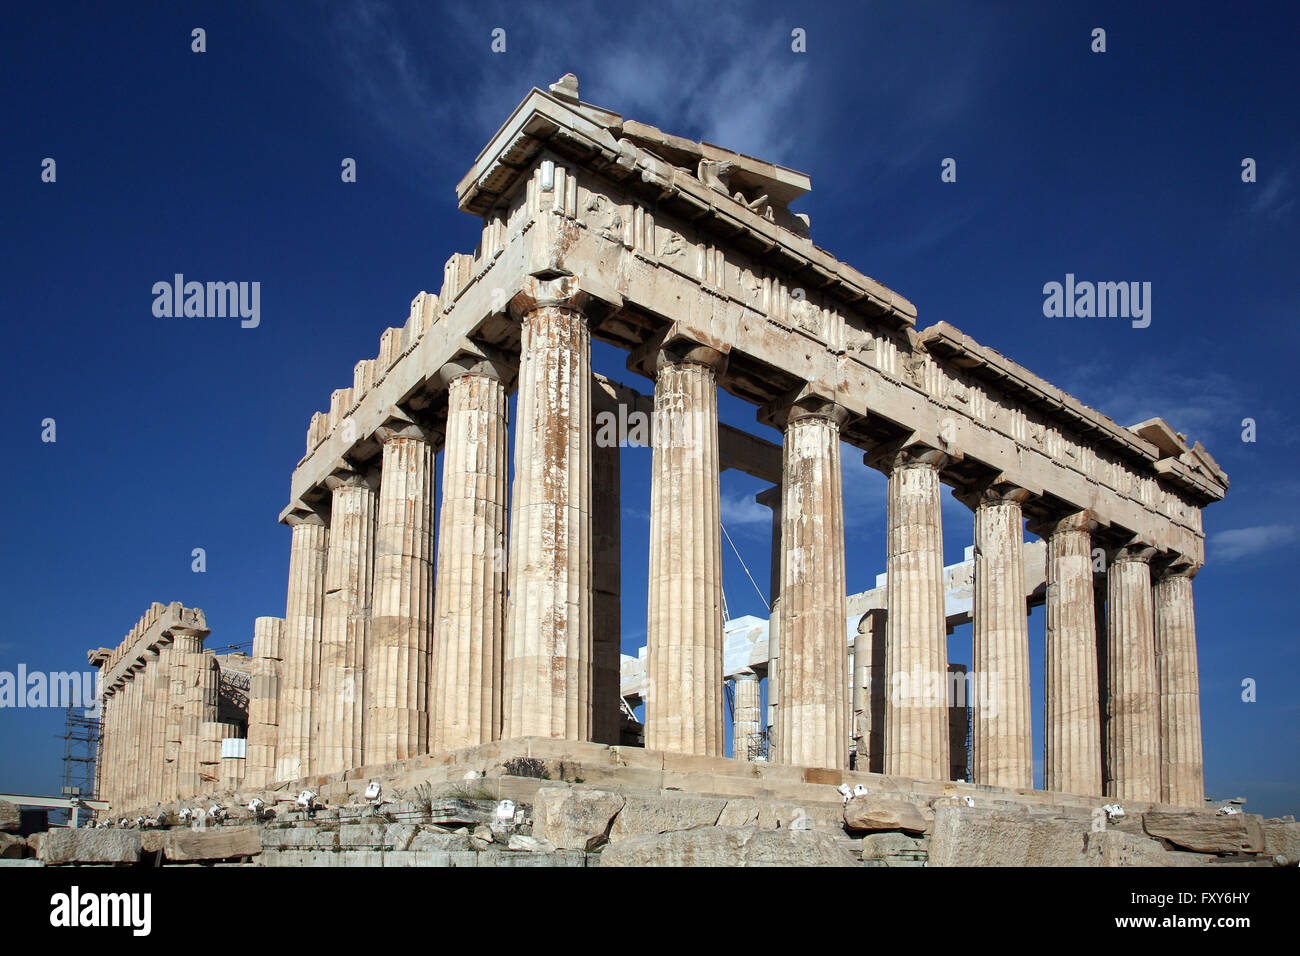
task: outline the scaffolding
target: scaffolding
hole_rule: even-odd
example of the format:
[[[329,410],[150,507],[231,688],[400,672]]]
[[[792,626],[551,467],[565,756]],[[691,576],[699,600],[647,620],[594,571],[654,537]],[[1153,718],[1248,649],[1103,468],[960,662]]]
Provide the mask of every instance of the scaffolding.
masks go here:
[[[67,710],[65,719],[62,796],[89,799],[97,799],[97,764],[102,736],[102,731],[98,712],[90,713],[82,706],[70,706]]]

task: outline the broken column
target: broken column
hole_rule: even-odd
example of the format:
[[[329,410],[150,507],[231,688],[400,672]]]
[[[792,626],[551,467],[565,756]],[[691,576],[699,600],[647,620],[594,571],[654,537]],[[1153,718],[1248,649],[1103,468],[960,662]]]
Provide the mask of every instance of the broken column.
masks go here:
[[[866,461],[888,473],[886,671],[885,749],[884,773],[933,780],[946,780],[949,770],[949,724],[946,687],[948,676],[940,489],[940,469],[950,460],[947,454],[920,444],[866,455]]]
[[[277,763],[274,780],[293,780],[314,772],[314,758],[318,746],[314,718],[320,699],[320,657],[328,541],[328,528],[323,516],[302,510],[289,515],[285,520],[292,529],[284,634],[280,736],[277,742]]]
[[[436,753],[485,743],[499,737],[502,717],[502,672],[504,652],[507,506],[508,398],[502,367],[480,356],[465,356],[440,371],[447,386],[448,411],[443,456],[443,486],[434,599],[434,627],[430,697],[430,751]]]
[[[1044,672],[1045,717],[1044,784],[1045,790],[1081,794],[1101,794],[1101,724],[1097,645],[1096,606],[1093,584],[1091,535],[1098,525],[1089,511],[1074,513],[1035,529],[1046,541],[1046,646]]]
[[[322,628],[320,664],[320,708],[314,715],[318,738],[319,758],[312,772],[324,775],[362,766],[365,652],[370,609],[373,563],[376,496],[372,479],[353,470],[339,469],[327,480],[332,496]]]
[[[733,759],[752,760],[761,753],[760,739],[763,717],[761,703],[760,683],[757,674],[748,667],[735,673],[733,680],[734,706],[733,729]]]
[[[992,483],[976,491],[974,529],[973,666],[977,689],[973,719],[973,783],[1027,789],[1033,786],[1032,729],[1030,694],[1028,628],[1023,553],[1024,545],[1022,504],[1030,492],[1006,483]]]
[[[1158,801],[1161,795],[1159,698],[1156,673],[1152,595],[1149,561],[1155,550],[1139,543],[1115,550],[1108,573],[1108,716],[1106,748],[1109,788],[1107,795],[1120,799]]]
[[[592,572],[591,483],[592,454],[590,332],[583,310],[587,299],[574,276],[551,279],[528,278],[510,306],[522,325],[511,525],[506,647],[503,673],[504,693],[503,738],[534,736],[585,740],[591,737]]]
[[[371,615],[366,637],[364,741],[363,754],[365,763],[386,763],[428,752],[428,696],[429,654],[433,615],[434,506],[434,451],[428,435],[415,423],[391,420],[376,434],[383,446],[377,522],[375,532]]]
[[[887,611],[883,609],[867,610],[859,622],[854,648],[855,689],[860,687],[860,707],[855,708],[856,729],[859,746],[856,769],[878,773],[884,773],[885,708],[886,704],[886,647]]]
[[[1197,808],[1203,805],[1204,791],[1198,672],[1192,581],[1198,569],[1185,563],[1162,569],[1153,588],[1155,645],[1159,701],[1161,773],[1161,802]]]
[[[842,489],[839,435],[846,414],[838,405],[808,394],[773,416],[784,430],[780,627],[779,687],[781,695],[776,753],[779,763],[826,768],[848,768],[848,699],[846,597]]]
[[[242,773],[250,788],[269,787],[275,781],[276,751],[279,734],[284,619],[272,617],[257,617],[254,622],[254,636],[248,704],[247,748]]]
[[[646,748],[715,757],[724,754],[722,573],[716,379],[726,357],[711,349],[684,341],[646,357],[645,370],[655,376],[650,525],[649,591],[647,630]]]

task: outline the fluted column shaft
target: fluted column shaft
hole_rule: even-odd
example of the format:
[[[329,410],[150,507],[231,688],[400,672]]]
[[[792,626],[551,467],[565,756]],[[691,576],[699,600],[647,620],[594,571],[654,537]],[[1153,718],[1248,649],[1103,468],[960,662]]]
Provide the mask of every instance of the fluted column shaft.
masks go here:
[[[329,530],[324,519],[319,514],[292,515],[288,520],[292,530],[284,631],[281,720],[277,751],[276,781],[294,780],[315,772],[318,744],[315,721],[320,704],[320,660]]]
[[[1086,511],[1057,521],[1042,531],[1046,544],[1046,605],[1044,790],[1090,795],[1102,793],[1100,693],[1099,689],[1097,635],[1090,535],[1097,524]]]
[[[901,450],[880,463],[888,470],[886,669],[885,750],[884,773],[933,780],[946,780],[950,773],[947,646],[943,574],[943,548],[940,493],[940,469],[948,457],[942,453],[919,446]]]
[[[429,750],[435,753],[489,742],[500,735],[502,715],[502,678],[505,611],[507,501],[508,401],[505,385],[489,366],[475,364],[449,375],[446,438],[443,455],[443,486],[434,606],[434,627]]]
[[[782,568],[779,679],[781,696],[776,759],[785,764],[829,768],[848,768],[848,699],[846,599],[842,488],[839,434],[843,411],[829,402],[793,406],[785,421],[783,447]]]
[[[380,430],[384,441],[375,538],[372,611],[366,641],[364,746],[363,753],[365,763],[386,763],[427,752],[429,708],[428,685],[430,643],[433,623],[434,495],[434,450],[422,431],[411,426]]]
[[[153,732],[149,803],[159,803],[166,800],[167,750],[167,724],[171,701],[172,661],[176,655],[169,636],[166,643],[160,643],[158,650],[159,656],[155,664],[156,672],[151,691],[153,710]]]
[[[1150,568],[1151,548],[1122,548],[1114,554],[1108,573],[1108,713],[1106,758],[1109,771],[1109,797],[1153,802],[1160,800],[1160,729]]]
[[[249,788],[265,787],[273,783],[276,767],[282,691],[281,674],[283,649],[284,619],[259,616],[254,623],[253,655],[248,702],[248,726],[243,778]]]
[[[749,747],[757,745],[762,726],[761,688],[758,676],[753,670],[745,669],[736,674],[733,679],[734,703],[733,732],[733,759],[750,760]]]
[[[858,741],[857,770],[884,773],[885,716],[888,678],[886,673],[887,613],[886,609],[873,609],[866,612],[859,622],[854,644],[854,688],[860,688],[859,697],[860,706],[855,707],[856,733]]]
[[[1159,697],[1161,773],[1161,801],[1179,806],[1198,807],[1203,806],[1204,790],[1198,671],[1192,581],[1196,568],[1164,572],[1153,586],[1155,643]]]
[[[376,495],[371,482],[356,472],[337,473],[328,479],[332,497],[322,629],[320,676],[321,705],[316,721],[320,758],[313,772],[327,774],[359,767],[363,762],[363,740],[365,688],[365,667],[373,572]]]
[[[198,794],[201,788],[199,765],[203,723],[216,718],[217,682],[212,660],[204,652],[202,635],[183,632],[177,635],[176,644],[185,661],[184,674],[184,699],[177,777],[177,797],[187,798]]]
[[[505,702],[503,738],[533,736],[585,740],[591,737],[592,615],[593,607],[591,493],[592,442],[590,332],[573,279],[531,280],[512,305],[522,324],[510,548],[506,659],[503,673]]]
[[[974,529],[973,668],[977,679],[973,731],[973,776],[976,783],[1022,789],[1033,788],[1033,772],[1028,629],[1023,552],[1024,543],[1022,505],[1029,492],[1004,484],[983,489],[975,506]]]
[[[139,743],[137,734],[139,707],[139,700],[136,669],[133,665],[126,670],[122,688],[125,720],[124,733],[123,773],[120,790],[123,811],[133,808],[135,798],[139,755]]]
[[[654,406],[647,638],[646,748],[656,750],[721,757],[725,750],[723,715],[723,640],[719,470],[715,365],[722,357],[709,349],[685,361],[664,351],[659,357]]]

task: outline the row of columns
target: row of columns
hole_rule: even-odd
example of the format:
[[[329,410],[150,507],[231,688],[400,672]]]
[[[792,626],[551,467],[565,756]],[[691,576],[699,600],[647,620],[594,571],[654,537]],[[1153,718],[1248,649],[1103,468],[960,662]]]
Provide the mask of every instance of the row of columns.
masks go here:
[[[101,707],[102,742],[97,763],[97,796],[110,802],[115,809],[130,809],[155,804],[196,793],[200,789],[199,758],[203,722],[217,719],[217,667],[214,654],[203,649],[204,632],[178,628],[162,632],[103,692]],[[95,661],[107,669],[117,663],[105,655]]]
[[[374,476],[343,468],[330,477],[330,514],[295,518],[286,616],[285,713],[276,774],[326,773],[504,737],[594,739],[597,729],[593,473],[592,384],[586,293],[572,277],[532,281],[511,305],[521,325],[514,483],[506,561],[506,389],[500,369],[480,357],[443,370],[449,394],[440,539],[434,564],[432,448],[429,438],[409,422],[381,431],[382,471]],[[1120,552],[1110,572],[1104,752],[1093,736],[1101,732],[1091,579],[1088,519],[1075,517],[1051,530],[1049,541],[1048,786],[1098,793],[1101,753],[1107,753],[1107,785],[1116,796],[1189,802],[1199,776],[1199,730],[1195,728],[1195,657],[1190,586],[1160,584],[1161,601],[1152,598],[1147,554]],[[648,360],[655,376],[646,717],[647,747],[708,755],[723,753],[721,570],[716,388],[725,355],[693,344],[657,345]],[[840,438],[844,410],[814,395],[796,395],[770,410],[785,436],[780,508],[779,589],[774,587],[772,678],[780,689],[776,760],[806,766],[847,766],[849,722]],[[891,681],[881,736],[886,773],[941,780],[948,774],[949,738],[940,491],[946,453],[914,444],[867,456],[888,475],[888,601],[883,676]],[[1018,787],[1031,786],[1028,642],[1021,549],[1023,489],[992,483],[975,495],[976,579],[974,661],[975,681],[996,679],[996,709],[976,707],[974,774],[979,782]]]

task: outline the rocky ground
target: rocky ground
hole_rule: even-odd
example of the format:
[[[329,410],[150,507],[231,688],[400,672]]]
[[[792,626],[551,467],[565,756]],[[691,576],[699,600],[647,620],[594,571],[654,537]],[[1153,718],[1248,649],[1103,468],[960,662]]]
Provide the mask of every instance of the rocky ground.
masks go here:
[[[1266,820],[1254,814],[1161,810],[1111,818],[1102,810],[1032,807],[995,799],[973,807],[966,799],[869,793],[838,804],[799,804],[753,797],[727,797],[658,790],[557,784],[541,786],[502,823],[498,801],[474,794],[472,785],[398,795],[391,801],[318,807],[311,811],[281,808],[259,819],[250,811],[231,809],[229,818],[194,828],[170,813],[163,827],[55,829],[24,839],[17,836],[17,809],[0,804],[0,859],[6,865],[111,865],[400,866],[1186,866],[1295,866],[1300,857],[1300,825],[1290,818]]]

